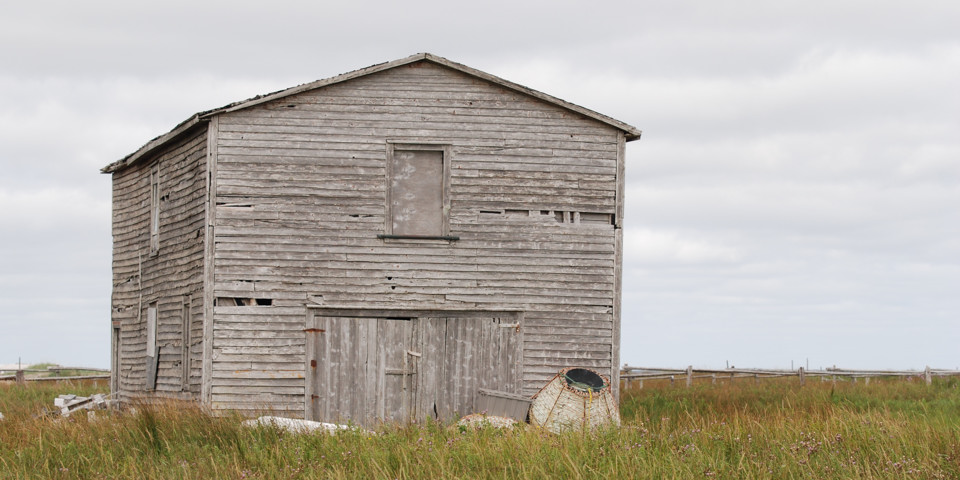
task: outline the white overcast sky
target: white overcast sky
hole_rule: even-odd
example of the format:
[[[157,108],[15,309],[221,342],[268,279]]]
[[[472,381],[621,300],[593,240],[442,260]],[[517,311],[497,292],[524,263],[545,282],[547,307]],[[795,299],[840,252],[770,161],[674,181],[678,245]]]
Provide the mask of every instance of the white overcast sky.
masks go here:
[[[628,144],[622,361],[639,366],[765,367],[836,366],[855,368],[956,368],[960,360],[960,1],[636,1],[616,3],[575,1],[400,2],[54,1],[37,0],[5,3],[0,26],[0,363],[46,361],[104,367],[109,365],[110,231],[110,178],[97,171],[198,111],[426,50],[604,113],[644,130],[643,140]]]

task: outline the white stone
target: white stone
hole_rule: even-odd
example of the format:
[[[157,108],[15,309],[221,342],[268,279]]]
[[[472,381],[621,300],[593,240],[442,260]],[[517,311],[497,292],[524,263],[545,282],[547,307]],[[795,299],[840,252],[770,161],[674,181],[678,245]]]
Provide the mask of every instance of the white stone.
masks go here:
[[[271,425],[281,429],[295,433],[309,433],[317,431],[321,431],[325,433],[335,433],[339,431],[350,430],[363,430],[356,427],[345,425],[311,421],[306,420],[272,416],[262,416],[256,419],[247,420],[242,423],[245,426],[251,427]]]

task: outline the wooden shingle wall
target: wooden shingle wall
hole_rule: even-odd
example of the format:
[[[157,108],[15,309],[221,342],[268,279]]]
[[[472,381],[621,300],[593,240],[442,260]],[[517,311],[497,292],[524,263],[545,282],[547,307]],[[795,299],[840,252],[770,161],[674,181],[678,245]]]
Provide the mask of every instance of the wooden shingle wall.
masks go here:
[[[158,315],[157,338],[159,361],[157,371],[156,391],[158,395],[195,398],[200,390],[202,319],[202,284],[206,147],[206,129],[200,128],[175,141],[157,156],[113,173],[113,279],[112,316],[114,322],[120,322],[119,392],[123,398],[144,394],[146,386],[146,310],[151,303],[156,302]],[[159,209],[159,250],[152,254],[150,246],[150,171],[156,167],[159,171],[160,202]],[[191,338],[189,377],[185,393],[182,383],[182,327],[185,301],[189,303]]]
[[[270,406],[293,415],[302,414],[304,390],[304,304],[309,301],[331,306],[372,304],[415,309],[474,308],[524,311],[524,393],[532,394],[564,366],[584,366],[610,374],[613,360],[615,281],[617,158],[624,137],[610,126],[476,78],[426,62],[419,62],[218,116],[215,233],[214,297],[270,300],[271,306],[215,306],[211,401],[216,407],[243,408]],[[388,142],[449,144],[451,155],[449,232],[457,241],[384,240],[386,195],[386,151]]]

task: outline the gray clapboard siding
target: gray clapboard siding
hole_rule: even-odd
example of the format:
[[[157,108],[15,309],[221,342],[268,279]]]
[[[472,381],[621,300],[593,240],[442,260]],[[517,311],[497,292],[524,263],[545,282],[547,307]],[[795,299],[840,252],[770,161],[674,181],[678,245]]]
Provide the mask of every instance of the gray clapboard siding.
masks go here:
[[[156,389],[178,395],[182,388],[183,361],[190,362],[187,391],[199,391],[200,381],[196,342],[190,350],[191,358],[184,359],[181,351],[183,300],[190,295],[197,299],[201,290],[199,269],[202,261],[203,210],[202,201],[206,194],[203,179],[206,139],[202,130],[196,130],[174,142],[167,151],[148,162],[115,173],[113,177],[114,290],[112,302],[114,321],[120,321],[120,339],[118,385],[122,398],[131,398],[145,388],[145,353],[146,349],[145,316],[137,309],[146,309],[148,303],[157,302],[158,310],[157,341],[160,351]],[[149,247],[149,172],[153,165],[159,165],[161,198],[160,215],[160,251],[152,256]],[[195,300],[191,307],[191,339],[199,338],[199,317]]]

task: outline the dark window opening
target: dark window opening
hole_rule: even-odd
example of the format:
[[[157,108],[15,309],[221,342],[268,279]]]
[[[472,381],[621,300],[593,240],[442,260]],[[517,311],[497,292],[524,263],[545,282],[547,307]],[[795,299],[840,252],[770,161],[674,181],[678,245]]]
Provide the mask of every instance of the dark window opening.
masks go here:
[[[267,298],[255,298],[233,297],[217,297],[215,304],[217,306],[271,306],[273,299]]]

